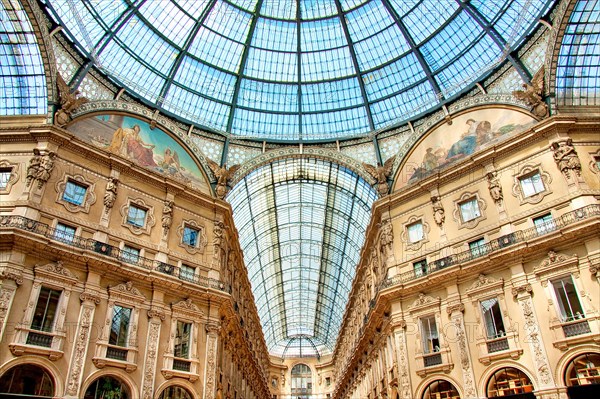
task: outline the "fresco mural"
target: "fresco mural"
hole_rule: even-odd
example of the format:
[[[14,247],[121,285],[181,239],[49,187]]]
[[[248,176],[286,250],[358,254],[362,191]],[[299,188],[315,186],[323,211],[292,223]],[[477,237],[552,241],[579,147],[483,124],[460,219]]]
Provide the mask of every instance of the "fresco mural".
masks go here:
[[[538,122],[529,115],[515,110],[503,109],[488,109],[471,111],[453,118],[452,125],[445,124],[441,125],[427,133],[424,139],[418,143],[401,167],[401,171],[397,178],[396,189],[413,183],[429,175],[434,172],[466,157],[477,151],[524,130]]]
[[[91,117],[75,122],[67,128],[78,137],[98,147],[131,160],[141,166],[158,172],[202,191],[208,192],[209,188],[204,176],[195,162],[183,147],[167,134],[158,128],[152,129],[148,123],[139,119],[123,115],[111,114]]]

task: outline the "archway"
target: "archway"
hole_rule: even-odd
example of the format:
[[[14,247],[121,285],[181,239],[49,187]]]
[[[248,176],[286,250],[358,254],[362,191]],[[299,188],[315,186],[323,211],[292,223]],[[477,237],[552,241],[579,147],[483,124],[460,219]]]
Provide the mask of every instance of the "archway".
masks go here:
[[[312,372],[309,366],[301,363],[294,366],[291,371],[291,393],[292,397],[300,399],[309,398],[312,394]]]
[[[594,353],[584,353],[572,359],[565,369],[564,379],[567,386],[568,395],[570,399],[582,399],[596,397],[600,397],[600,354]]]
[[[23,364],[10,368],[0,379],[0,398],[7,399],[14,399],[26,397],[33,398],[46,398],[55,396],[55,386],[54,381],[49,372],[42,367],[32,364]]]
[[[84,399],[130,399],[131,395],[130,390],[126,383],[119,378],[110,375],[106,375],[100,377],[92,382],[86,390],[85,392]]]
[[[422,399],[436,399],[440,398],[449,399],[460,399],[460,395],[458,391],[454,385],[450,382],[446,380],[435,380],[430,383],[425,390],[422,395]]]
[[[504,397],[510,397],[510,399],[535,399],[533,384],[528,376],[520,370],[512,367],[503,367],[505,368],[498,369],[490,378],[487,385],[487,398]]]
[[[193,395],[186,389],[180,386],[176,385],[171,385],[164,389],[161,393],[158,399],[194,399]]]

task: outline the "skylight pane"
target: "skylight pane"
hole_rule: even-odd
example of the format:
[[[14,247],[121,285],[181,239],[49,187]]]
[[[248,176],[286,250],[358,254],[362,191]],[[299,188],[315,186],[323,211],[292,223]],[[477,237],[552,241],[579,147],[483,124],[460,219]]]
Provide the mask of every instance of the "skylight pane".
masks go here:
[[[371,104],[371,110],[376,128],[381,128],[388,126],[396,121],[400,121],[404,118],[416,115],[428,109],[434,104],[438,103],[439,101],[432,89],[430,84],[426,81],[412,88],[390,98],[377,102]]]
[[[181,115],[192,121],[201,125],[220,130],[224,130],[226,126],[227,118],[229,114],[230,107],[226,105],[204,98],[181,87],[173,83],[170,88],[163,104],[164,108],[168,111]]]
[[[301,23],[301,51],[306,52],[323,50],[341,47],[347,45],[347,41],[343,31],[343,28],[338,17],[321,20],[305,22]]]
[[[355,49],[357,56],[359,66],[362,71],[378,67],[397,57],[398,55],[409,51],[410,47],[399,29],[396,25],[393,25],[382,32],[355,44]],[[394,43],[395,47],[395,51],[390,51],[390,43]]]
[[[188,50],[190,54],[220,68],[226,69],[231,72],[238,72],[240,64],[241,57],[243,50],[243,45],[219,35],[216,33],[204,27],[202,27],[197,34]]]
[[[192,18],[197,19],[199,18],[209,2],[209,0],[174,0],[179,6],[189,14]]]
[[[410,33],[415,43],[419,44],[427,38],[443,25],[459,7],[458,3],[454,0],[423,0],[405,16],[403,20],[406,25],[410,27]]]
[[[353,42],[361,41],[367,37],[382,31],[394,24],[394,21],[385,7],[384,8],[380,0],[375,0],[369,2],[363,6],[347,14],[346,17],[349,33]]]
[[[88,52],[97,45],[99,40],[101,39],[105,32],[104,28],[100,25],[92,13],[89,11],[84,2],[63,0],[52,2],[52,6],[63,21],[68,31],[81,46]]]
[[[299,123],[297,114],[278,114],[261,112],[257,112],[240,108],[236,108],[232,130],[233,134],[244,135],[260,136],[271,139],[288,139],[292,137],[297,139],[299,135],[298,130]]]
[[[330,112],[310,114],[303,114],[302,118],[303,133],[315,138],[326,138],[321,134],[325,129],[329,132],[327,136],[329,137],[333,134],[345,135],[352,134],[358,135],[367,132],[369,128],[366,117],[366,112],[364,107],[358,107],[345,110]]]
[[[328,50],[317,52],[301,53],[302,69],[301,81],[305,82],[328,80],[337,77],[345,77],[356,73],[353,65],[352,60],[348,47],[344,47],[338,49]]]
[[[326,17],[337,14],[337,9],[334,0],[300,0],[301,19],[307,20]]]
[[[274,18],[281,19],[292,20],[296,18],[297,8],[297,2],[293,0],[268,0],[263,2],[260,10],[260,14],[266,16]]]
[[[350,107],[360,105],[364,102],[357,79],[354,78],[350,79],[303,85],[302,88],[302,103],[303,111],[307,112],[331,110],[339,108]]]
[[[263,18],[259,18],[256,23],[256,25],[252,39],[251,45],[258,48],[277,51],[296,52],[298,47],[297,38],[297,22],[290,22],[274,20]]]
[[[178,7],[174,3],[162,1],[150,1],[142,4],[143,5],[139,8],[140,12],[156,30],[164,35],[176,45],[182,47],[189,34],[191,29],[194,25],[194,21]]]
[[[245,43],[248,33],[252,17],[252,15],[246,12],[240,10],[232,6],[221,0],[218,0],[211,10],[204,22],[204,26],[217,33],[239,43]]]
[[[298,100],[297,102],[298,89],[297,85],[274,83],[270,83],[246,79],[242,79],[237,100],[239,105],[246,107],[250,107],[259,110],[287,112],[298,112]]]
[[[190,57],[185,56],[183,59],[175,77],[174,81],[180,85],[213,98],[228,102],[232,100],[236,76],[222,72],[204,64]]]
[[[276,52],[258,49],[259,48],[250,48],[248,57],[244,71],[244,75],[262,80],[267,80],[275,82],[297,82],[298,71],[297,70],[297,53],[289,52]]]

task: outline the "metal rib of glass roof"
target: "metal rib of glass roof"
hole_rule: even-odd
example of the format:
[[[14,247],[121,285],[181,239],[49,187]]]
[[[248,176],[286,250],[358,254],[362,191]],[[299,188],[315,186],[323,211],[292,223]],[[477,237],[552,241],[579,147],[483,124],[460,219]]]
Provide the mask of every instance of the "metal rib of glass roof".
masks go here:
[[[277,356],[321,355],[331,353],[336,341],[357,266],[373,202],[377,197],[375,190],[361,177],[347,168],[324,160],[295,158],[274,162],[252,172],[232,188],[227,197],[233,208],[233,214],[264,334],[270,353]]]
[[[433,109],[466,89],[506,59],[518,63],[513,52],[552,4],[553,0],[416,0],[410,1],[388,0],[167,0],[160,1],[141,0],[44,0],[59,24],[63,26],[85,56],[116,82],[166,113],[214,130],[253,139],[295,141],[330,140],[363,135],[401,122]]]

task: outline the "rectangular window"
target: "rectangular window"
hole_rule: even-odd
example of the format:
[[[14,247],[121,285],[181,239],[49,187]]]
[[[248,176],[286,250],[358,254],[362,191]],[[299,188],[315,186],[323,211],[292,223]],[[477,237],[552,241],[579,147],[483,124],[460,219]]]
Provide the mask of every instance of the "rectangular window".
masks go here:
[[[71,180],[68,180],[65,187],[62,198],[63,200],[78,206],[84,204],[85,197],[87,190],[87,186],[77,183]]]
[[[471,199],[463,202],[459,204],[461,216],[463,222],[467,222],[475,219],[481,216],[479,207],[476,197]]]
[[[566,322],[584,318],[584,312],[582,307],[571,276],[566,277],[552,282],[552,283],[556,297],[558,309],[563,322]]]
[[[534,218],[533,221],[535,227],[538,234],[542,235],[555,230],[556,226],[551,214],[549,213],[542,216]]]
[[[128,210],[127,218],[126,221],[127,223],[137,227],[144,227],[146,222],[146,218],[147,210],[130,204]]]
[[[191,335],[192,325],[193,324],[181,321],[177,321],[175,341],[174,350],[174,356],[180,358],[189,358],[190,343]]]
[[[194,247],[198,247],[199,230],[188,226],[184,227],[183,235],[182,239],[184,244]]]
[[[123,347],[127,347],[128,330],[130,322],[132,312],[132,308],[123,307],[119,305],[114,305],[113,315],[109,340],[109,344]]]
[[[139,260],[140,254],[140,250],[136,248],[135,248],[125,245],[122,250],[121,253],[121,257],[123,261],[130,263],[137,263]]]
[[[184,264],[182,264],[180,270],[180,279],[187,281],[194,281],[195,272],[195,268]]]
[[[424,259],[413,263],[413,267],[416,278],[427,274],[427,261],[428,260]]]
[[[523,196],[526,197],[532,196],[538,193],[545,191],[545,188],[539,172],[535,172],[533,173],[519,178],[520,185],[523,193]]]
[[[57,223],[54,234],[54,238],[57,240],[65,242],[72,242],[75,236],[76,230],[75,228],[61,223]]]
[[[412,243],[418,242],[424,238],[423,226],[421,222],[417,222],[407,226],[407,227],[409,242]]]
[[[49,332],[53,331],[54,322],[59,301],[62,291],[51,289],[47,287],[42,287],[39,294],[36,307],[31,326],[31,329],[40,331]]]
[[[481,307],[486,330],[487,338],[490,339],[494,339],[499,338],[505,336],[506,330],[504,326],[500,306],[497,298],[494,298],[486,300],[480,302]]]
[[[0,168],[0,190],[5,190],[8,185],[8,183],[10,179],[12,171],[12,168],[8,168],[4,167],[5,168]]]
[[[440,351],[440,345],[438,332],[435,317],[433,316],[429,316],[421,319],[423,345],[423,349],[425,354],[435,353]]]
[[[477,257],[485,255],[486,252],[485,239],[483,238],[476,240],[469,242],[469,249],[473,257]]]

